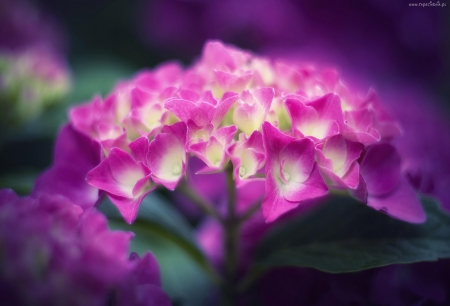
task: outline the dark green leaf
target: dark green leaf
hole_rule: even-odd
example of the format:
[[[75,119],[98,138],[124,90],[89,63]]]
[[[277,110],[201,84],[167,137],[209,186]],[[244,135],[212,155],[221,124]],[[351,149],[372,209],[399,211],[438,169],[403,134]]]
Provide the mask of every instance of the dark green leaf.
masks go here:
[[[424,261],[432,261],[442,258],[450,258],[450,216],[443,212],[436,203],[428,199],[422,201],[427,213],[427,223],[416,225],[403,222],[377,212],[362,204],[347,198],[337,197],[331,201],[309,214],[289,223],[281,225],[273,230],[260,245],[256,255],[255,268],[278,266],[296,266],[311,267],[324,271],[334,273],[357,271],[392,264],[403,264]]]

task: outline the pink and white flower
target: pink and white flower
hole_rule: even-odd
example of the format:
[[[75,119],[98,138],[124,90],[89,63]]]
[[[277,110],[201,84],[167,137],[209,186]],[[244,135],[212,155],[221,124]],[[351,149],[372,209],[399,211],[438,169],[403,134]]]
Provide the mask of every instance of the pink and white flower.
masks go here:
[[[328,189],[320,173],[315,160],[315,151],[314,144],[309,138],[297,139],[293,138],[284,134],[279,131],[269,123],[265,122],[263,128],[264,143],[266,148],[266,174],[265,197],[262,203],[263,214],[267,222],[273,221],[282,214],[295,208],[304,201],[322,196],[328,193]]]
[[[132,223],[136,217],[139,206],[145,196],[157,186],[150,179],[151,172],[142,160],[137,160],[130,154],[118,148],[113,148],[108,156],[96,167],[87,174],[87,182],[93,186],[105,191],[124,217],[128,223]],[[139,138],[135,142],[131,147],[135,151],[138,158],[142,158],[143,151],[148,151],[148,140]]]
[[[141,72],[130,80],[120,83],[105,100],[97,96],[90,103],[72,108],[70,115],[73,128],[102,146],[101,161],[90,169],[87,179],[91,185],[106,192],[130,223],[135,218],[139,204],[145,195],[160,184],[173,191],[185,174],[190,156],[195,155],[206,165],[196,173],[209,174],[223,171],[230,158],[233,166],[235,184],[240,187],[250,181],[259,180],[265,182],[263,213],[266,221],[271,221],[308,200],[325,195],[330,187],[348,190],[354,195],[374,208],[384,210],[381,206],[386,199],[388,214],[412,222],[421,222],[420,205],[410,186],[402,180],[390,182],[400,174],[395,155],[386,146],[401,130],[382,107],[376,94],[371,89],[366,97],[349,89],[333,69],[318,69],[313,65],[258,57],[248,52],[213,41],[206,44],[201,59],[191,67],[184,70],[176,63],[165,64],[152,71]],[[378,163],[387,163],[385,172],[372,165]],[[384,182],[389,188],[378,190],[376,181]],[[401,200],[395,206],[391,199]],[[384,155],[388,159],[376,161]],[[400,212],[412,210],[410,215]]]
[[[189,150],[204,162],[205,162],[206,166],[197,173],[204,173],[202,174],[211,173],[222,171],[225,165],[228,160],[228,156],[226,154],[226,150],[231,143],[234,136],[237,131],[236,126],[228,126],[226,127],[222,127],[212,132],[208,140],[195,143],[189,146]]]
[[[254,131],[259,130],[269,111],[272,100],[274,96],[274,88],[259,88],[252,90],[244,90],[237,101],[233,115],[233,121],[237,127],[247,135],[250,135]]]
[[[146,160],[151,173],[152,178],[155,182],[163,185],[170,190],[174,190],[177,184],[184,174],[186,170],[186,164],[187,160],[186,151],[187,127],[184,122],[179,122],[171,126],[164,126],[162,130],[151,142],[148,149]]]
[[[329,138],[323,143],[316,146],[316,151],[317,161],[321,172],[328,184],[333,187],[354,189],[358,186],[359,180],[359,165],[357,161],[364,147],[362,144],[350,141],[340,135],[336,135]]]
[[[254,131],[248,139],[245,134],[241,133],[239,136],[239,141],[236,142],[228,148],[227,152],[230,157],[234,167],[234,176],[237,186],[252,179],[252,176],[256,175],[259,170],[264,166],[265,158],[265,152],[262,135],[259,131]]]
[[[293,130],[299,133],[300,137],[310,137],[315,141],[324,139],[327,137],[335,135],[340,132],[340,127],[343,123],[342,112],[339,97],[333,94],[328,94],[312,102],[302,101],[298,99],[288,97],[285,102],[287,108],[291,117]]]

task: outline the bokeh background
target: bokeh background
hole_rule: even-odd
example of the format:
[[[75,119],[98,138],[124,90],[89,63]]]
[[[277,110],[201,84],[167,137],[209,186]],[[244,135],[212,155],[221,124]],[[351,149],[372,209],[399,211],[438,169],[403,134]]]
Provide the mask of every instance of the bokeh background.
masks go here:
[[[152,67],[169,60],[176,60],[188,65],[200,55],[204,42],[209,39],[216,39],[269,56],[293,58],[323,66],[334,66],[348,82],[365,92],[371,87],[377,91],[383,104],[415,137],[413,143],[399,144],[399,149],[418,151],[412,158],[427,160],[427,168],[432,175],[441,177],[441,197],[450,199],[446,185],[450,184],[450,80],[450,2],[443,1],[447,6],[416,7],[409,4],[422,2],[415,0],[351,0],[335,1],[313,0],[80,0],[65,1],[55,0],[0,0],[0,171],[0,188],[9,187],[24,195],[29,192],[37,175],[51,164],[53,144],[57,131],[67,119],[67,109],[73,104],[85,102],[96,94],[106,94],[118,80],[127,78],[141,69]],[[191,289],[203,287],[204,278],[196,277],[197,282],[190,287],[178,280],[177,271],[168,272],[174,275],[163,276],[174,282],[169,289],[180,294],[182,300],[187,299]],[[179,256],[167,250],[166,266],[175,261],[184,264],[186,279],[198,272]],[[11,108],[16,108],[14,116],[8,115]],[[165,201],[157,196],[151,201]],[[200,305],[194,300],[190,300],[192,305]],[[424,191],[431,187],[420,186]]]

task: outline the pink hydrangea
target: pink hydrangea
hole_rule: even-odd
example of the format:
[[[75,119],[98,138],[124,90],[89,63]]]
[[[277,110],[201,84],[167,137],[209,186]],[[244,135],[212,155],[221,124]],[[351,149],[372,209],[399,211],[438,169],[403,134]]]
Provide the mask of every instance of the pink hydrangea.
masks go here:
[[[326,195],[330,189],[346,190],[373,208],[408,222],[419,223],[425,221],[425,214],[413,189],[406,180],[401,169],[402,159],[391,142],[400,132],[399,126],[383,108],[375,92],[371,89],[366,95],[350,90],[334,69],[321,69],[295,62],[264,58],[215,41],[206,43],[201,58],[186,70],[174,63],[164,64],[151,71],[140,72],[133,79],[119,83],[106,98],[94,97],[92,101],[72,108],[70,112],[71,129],[96,143],[101,153],[100,162],[87,171],[87,183],[107,194],[129,223],[134,222],[141,200],[159,184],[173,191],[185,174],[190,155],[198,157],[205,165],[197,173],[203,175],[224,171],[229,165],[234,167],[233,173],[236,185],[241,186],[255,180],[264,181],[265,188],[261,190],[263,215],[267,223],[313,199]]]
[[[42,194],[35,198],[31,197],[19,198],[12,190],[2,189],[0,194],[0,300],[6,305],[140,305],[171,305],[168,296],[162,291],[158,265],[154,256],[150,253],[146,253],[141,260],[135,253],[129,258],[129,242],[133,235],[131,232],[109,231],[105,217],[94,209],[84,212],[81,207],[72,203],[65,196]]]

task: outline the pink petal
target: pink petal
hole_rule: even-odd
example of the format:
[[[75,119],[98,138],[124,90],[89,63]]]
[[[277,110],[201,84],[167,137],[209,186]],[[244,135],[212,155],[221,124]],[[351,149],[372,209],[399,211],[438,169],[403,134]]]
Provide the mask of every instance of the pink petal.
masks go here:
[[[395,148],[391,145],[386,143],[378,143],[380,144],[375,144],[369,147],[361,163],[360,172],[365,181],[369,195],[373,196],[386,194],[393,190],[397,185],[400,179],[400,175],[401,159]]]
[[[164,107],[175,114],[180,120],[186,122],[189,120],[193,120],[197,126],[205,126],[210,122],[212,118],[209,118],[207,112],[206,112],[200,108],[194,103],[190,101],[181,99],[173,98],[174,99],[169,99],[164,102]]]
[[[297,184],[290,184],[283,193],[285,199],[291,202],[295,202],[299,203],[303,201],[323,196],[328,193],[328,188],[325,183],[319,171],[318,166],[314,164],[314,168],[313,168],[309,178],[305,182]]]
[[[290,98],[285,101],[285,104],[291,117],[293,130],[297,130],[304,136],[312,137],[316,139],[322,139],[330,135],[338,134],[339,130],[339,127],[335,120],[325,118],[321,118],[319,113],[317,112],[315,108],[309,105],[305,105],[299,100]]]
[[[162,184],[167,188],[173,190],[185,172],[186,154],[184,147],[184,143],[181,143],[175,134],[169,133],[161,133],[156,136],[149,146],[147,157],[147,163],[152,173],[153,180],[158,183]],[[182,126],[173,126],[167,129],[173,129],[175,133],[180,132],[178,128]],[[185,134],[186,132],[186,124],[181,123],[184,127]]]
[[[270,186],[275,184],[272,179],[268,177],[266,180],[266,185],[265,189],[266,191],[266,195],[262,203],[262,209],[263,215],[266,221],[267,222],[271,222],[275,220],[280,216],[285,213],[293,209],[298,206],[298,203],[293,203],[288,201],[282,196],[278,192],[276,187]]]
[[[122,197],[108,193],[108,195],[110,199],[116,206],[121,214],[124,218],[127,223],[129,224],[133,223],[137,216],[138,210],[140,205],[142,201],[145,197],[150,191],[148,191],[148,192],[135,199],[133,198]]]
[[[379,197],[370,195],[368,196],[367,205],[377,210],[380,210],[395,218],[412,223],[423,223],[426,219],[426,215],[418,198],[414,191],[405,178],[402,177],[397,187],[390,193]]]
[[[315,163],[315,152],[314,145],[312,141],[308,139],[302,139],[293,141],[288,144],[280,151],[279,155],[281,174],[285,173],[289,173],[290,179],[298,183],[302,183],[309,177]]]
[[[232,92],[228,92],[223,95],[223,96],[221,101],[216,108],[214,114],[213,118],[211,122],[214,127],[218,127],[220,124],[223,118],[229,110],[231,106],[235,103],[238,98],[237,94]]]
[[[263,136],[267,155],[266,156],[266,167],[268,167],[267,171],[269,171],[275,164],[279,164],[279,152],[289,143],[295,139],[280,132],[277,128],[273,127],[270,123],[264,122],[262,126]]]
[[[343,122],[343,118],[341,106],[340,99],[337,95],[331,93],[325,95],[317,100],[310,103],[308,105],[315,108],[320,118],[326,120],[335,120],[340,126]]]
[[[145,162],[147,158],[147,157],[149,142],[147,137],[140,137],[134,141],[129,144],[129,146],[133,154],[135,160],[138,161]]]
[[[136,162],[127,152],[117,148],[113,148],[111,151],[109,156],[105,159],[95,168],[90,171],[87,175],[87,182],[91,185],[115,195],[129,198],[133,197],[133,188],[138,181],[148,175],[144,170],[141,165]]]
[[[349,188],[353,189],[357,188],[358,184],[359,184],[360,170],[359,164],[357,162],[353,162],[345,174],[342,178],[342,180]]]
[[[263,138],[261,133],[258,131],[254,131],[250,136],[246,142],[244,146],[253,148],[258,151],[263,152],[265,151],[264,148]]]
[[[225,91],[232,91],[239,92],[243,90],[248,84],[251,80],[253,76],[253,71],[246,72],[240,75],[233,73],[222,71],[214,70],[215,77],[221,88]]]
[[[186,123],[182,122],[179,122],[169,126],[163,126],[162,133],[169,133],[175,136],[180,143],[184,146],[186,142],[187,136],[187,127]]]
[[[227,49],[222,43],[214,41],[206,43],[202,52],[203,58],[202,56],[202,61],[214,67],[226,67],[230,71],[234,71],[236,68],[236,64],[233,58],[230,54]]]
[[[99,195],[98,189],[88,184],[85,179],[88,172],[100,163],[101,157],[101,149],[100,144],[75,130],[71,125],[67,124],[60,130],[56,143],[54,153],[54,162],[53,166],[38,177],[32,192],[34,196],[41,193],[60,194],[70,199],[73,203],[78,205],[85,209],[92,207],[98,199]]]
[[[254,96],[265,111],[265,115],[269,111],[271,104],[275,94],[275,92],[273,88],[269,87],[270,88],[259,88],[255,90],[252,91],[252,92]]]

